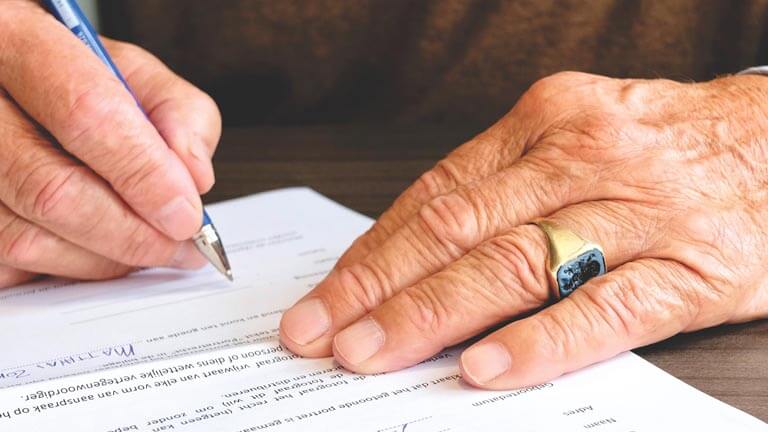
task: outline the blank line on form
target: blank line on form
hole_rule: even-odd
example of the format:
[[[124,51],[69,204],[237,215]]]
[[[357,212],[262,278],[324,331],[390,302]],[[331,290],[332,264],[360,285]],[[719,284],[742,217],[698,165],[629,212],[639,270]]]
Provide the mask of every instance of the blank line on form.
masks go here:
[[[192,297],[188,297],[183,299],[147,306],[130,310],[126,310],[110,314],[90,318],[83,320],[71,322],[70,325],[74,325],[86,323],[113,317],[151,309],[173,305],[195,300],[202,298],[232,293],[251,288],[249,284],[248,286],[240,287],[232,290],[220,291]]]

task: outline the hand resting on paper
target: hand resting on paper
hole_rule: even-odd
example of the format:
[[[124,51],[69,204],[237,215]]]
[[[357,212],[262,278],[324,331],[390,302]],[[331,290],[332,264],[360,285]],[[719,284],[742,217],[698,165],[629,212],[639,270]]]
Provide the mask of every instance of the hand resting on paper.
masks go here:
[[[211,158],[220,136],[220,115],[211,98],[170,71],[160,61],[138,47],[103,38],[103,42],[149,116],[148,120],[120,82],[82,42],[35,1],[4,1],[0,9],[0,287],[15,285],[42,273],[82,279],[98,279],[119,276],[138,266],[198,267],[206,263],[188,240],[201,227],[202,207],[199,194],[210,189],[214,181]]]
[[[702,83],[681,83],[664,80],[621,80],[579,73],[559,73],[535,83],[510,112],[490,128],[454,151],[405,191],[368,232],[355,241],[326,279],[284,314],[281,325],[281,340],[294,352],[311,357],[334,355],[344,367],[365,374],[409,367],[448,347],[495,327],[502,326],[465,349],[459,362],[464,379],[473,385],[491,389],[505,389],[543,382],[631,349],[686,331],[768,317],[768,111],[768,77],[733,76]],[[546,277],[547,239],[541,230],[530,222],[543,216],[603,246],[609,273],[591,280],[555,304]]]

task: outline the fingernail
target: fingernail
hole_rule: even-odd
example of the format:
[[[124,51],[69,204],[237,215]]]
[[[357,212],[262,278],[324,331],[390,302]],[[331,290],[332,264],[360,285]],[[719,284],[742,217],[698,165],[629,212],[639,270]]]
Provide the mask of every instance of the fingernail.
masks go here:
[[[322,300],[318,298],[311,298],[300,302],[284,313],[282,320],[282,328],[285,335],[294,342],[300,345],[306,345],[313,342],[329,331],[331,322],[330,316],[326,307]]]
[[[355,365],[360,363],[368,359],[378,352],[385,340],[385,335],[383,331],[376,321],[370,317],[366,317],[336,335],[334,339],[335,352],[350,364]]]
[[[174,239],[179,241],[189,239],[200,226],[202,219],[202,212],[192,204],[188,199],[180,196],[172,200],[159,210],[157,218],[158,223],[163,231]]]
[[[197,269],[202,267],[208,262],[205,258],[197,249],[191,241],[186,241],[181,243],[175,255],[172,259],[170,265],[172,267],[183,269]]]
[[[461,357],[461,363],[463,371],[475,382],[479,384],[484,384],[498,377],[510,369],[511,363],[511,359],[506,348],[500,344],[495,342],[491,342],[475,346],[464,352]]]

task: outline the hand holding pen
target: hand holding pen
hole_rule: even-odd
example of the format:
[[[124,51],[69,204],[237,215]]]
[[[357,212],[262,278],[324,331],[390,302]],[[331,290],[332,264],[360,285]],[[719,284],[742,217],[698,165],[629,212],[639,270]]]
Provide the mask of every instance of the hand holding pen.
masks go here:
[[[104,44],[147,114],[145,115],[117,77],[80,40],[35,1],[6,2],[0,10],[0,38],[4,46],[0,53],[0,234],[0,286],[11,286],[42,273],[82,279],[112,278],[144,266],[200,267],[206,262],[189,239],[199,231],[203,212],[199,194],[209,190],[214,180],[210,159],[220,138],[220,115],[211,98],[174,74],[153,56],[134,46],[105,39]]]

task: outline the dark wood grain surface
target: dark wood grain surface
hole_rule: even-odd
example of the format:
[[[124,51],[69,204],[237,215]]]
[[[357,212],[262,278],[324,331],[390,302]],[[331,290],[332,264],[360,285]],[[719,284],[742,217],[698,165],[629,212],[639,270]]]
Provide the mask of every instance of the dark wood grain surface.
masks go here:
[[[407,127],[374,126],[272,127],[240,129],[226,129],[215,162],[218,183],[205,200],[212,202],[281,187],[306,185],[339,202],[372,217],[379,215],[405,187],[443,155],[481,130],[482,126],[429,126]],[[640,355],[678,378],[711,395],[768,422],[768,320],[743,325],[725,326],[680,336],[636,351]]]

